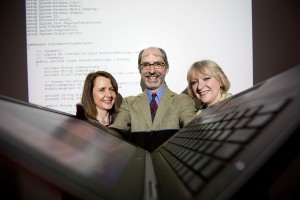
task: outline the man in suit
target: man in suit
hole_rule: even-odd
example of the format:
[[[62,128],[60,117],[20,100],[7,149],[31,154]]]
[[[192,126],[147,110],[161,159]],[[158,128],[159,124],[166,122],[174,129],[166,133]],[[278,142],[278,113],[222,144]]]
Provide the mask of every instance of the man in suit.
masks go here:
[[[177,94],[169,89],[165,82],[165,77],[169,70],[169,66],[167,56],[163,49],[154,47],[150,47],[140,51],[138,59],[138,66],[142,82],[145,87],[144,92],[136,96],[132,96],[124,98],[121,104],[119,113],[113,124],[109,126],[109,128],[118,132],[128,141],[141,147],[151,152],[181,128],[190,122],[195,116],[196,111],[195,107],[195,103],[191,97],[185,94]],[[152,102],[153,106],[149,105],[151,102],[153,93],[157,94],[154,97],[155,102]],[[151,108],[154,113],[150,113]]]

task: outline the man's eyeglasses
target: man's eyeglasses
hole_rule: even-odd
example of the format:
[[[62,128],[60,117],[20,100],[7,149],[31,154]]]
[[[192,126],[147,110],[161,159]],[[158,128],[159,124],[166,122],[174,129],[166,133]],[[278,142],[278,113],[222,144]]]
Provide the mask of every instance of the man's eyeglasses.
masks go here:
[[[145,62],[147,63],[141,63],[140,65],[141,69],[145,70],[149,70],[151,67],[152,66],[156,69],[162,69],[165,65],[165,63],[161,62],[154,62],[153,64],[149,63]]]

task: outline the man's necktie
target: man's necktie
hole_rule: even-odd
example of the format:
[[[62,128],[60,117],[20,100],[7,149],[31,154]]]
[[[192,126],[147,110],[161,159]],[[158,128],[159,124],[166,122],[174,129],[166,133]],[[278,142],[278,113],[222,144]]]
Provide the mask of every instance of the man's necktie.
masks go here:
[[[157,93],[153,93],[152,96],[152,98],[150,102],[150,109],[152,121],[153,121],[156,113],[156,111],[158,107],[158,106],[155,100],[156,94]]]

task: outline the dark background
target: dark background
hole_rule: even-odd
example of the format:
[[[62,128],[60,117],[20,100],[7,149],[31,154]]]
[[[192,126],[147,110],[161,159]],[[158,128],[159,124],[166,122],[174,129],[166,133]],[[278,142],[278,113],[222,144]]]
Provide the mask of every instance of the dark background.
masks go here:
[[[300,64],[300,0],[252,0],[253,39],[253,60],[254,84],[261,82],[290,68],[296,65]],[[27,67],[26,46],[25,2],[24,0],[9,0],[2,3],[0,10],[1,15],[0,20],[0,45],[1,49],[0,86],[0,94],[12,97],[24,101],[28,101]]]

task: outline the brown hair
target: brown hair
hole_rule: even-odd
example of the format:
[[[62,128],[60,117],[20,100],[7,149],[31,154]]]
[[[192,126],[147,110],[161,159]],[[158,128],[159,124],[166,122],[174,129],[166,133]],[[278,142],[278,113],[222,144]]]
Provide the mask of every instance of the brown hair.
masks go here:
[[[103,77],[110,79],[112,85],[116,93],[117,96],[118,94],[118,85],[114,77],[109,73],[105,71],[98,71],[90,73],[89,73],[86,78],[84,84],[83,91],[82,95],[81,102],[85,110],[85,114],[88,118],[92,119],[96,119],[97,115],[97,111],[96,106],[93,99],[93,90],[95,83],[95,79],[100,76]],[[118,112],[118,108],[116,104],[117,103],[115,103],[110,111],[110,113],[116,113]]]

